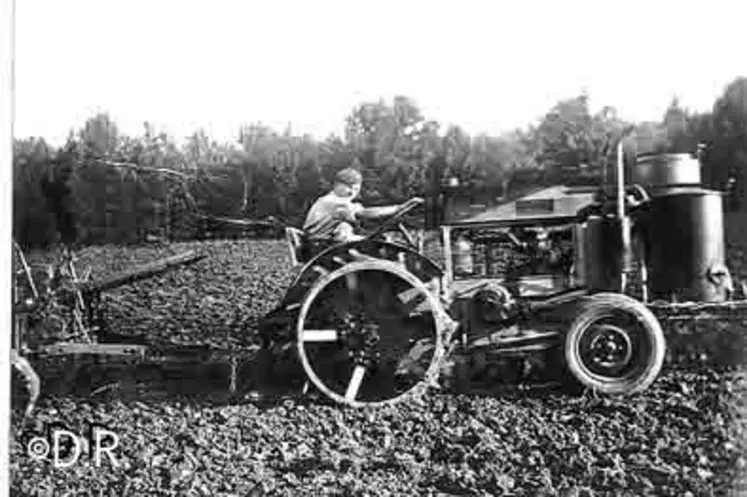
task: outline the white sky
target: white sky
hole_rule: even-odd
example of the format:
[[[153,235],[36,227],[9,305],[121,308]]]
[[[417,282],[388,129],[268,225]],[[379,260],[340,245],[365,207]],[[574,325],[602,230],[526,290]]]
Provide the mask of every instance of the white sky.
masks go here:
[[[747,1],[680,2],[660,0],[614,2],[566,0],[556,1],[423,1],[235,0],[187,1],[149,0],[16,0],[16,51],[15,136],[43,136],[57,143],[97,110],[108,110],[125,133],[140,134],[145,119],[180,139],[201,125],[217,140],[231,140],[240,124],[261,121],[280,128],[290,121],[296,132],[308,132],[321,137],[341,130],[343,119],[354,105],[364,100],[403,94],[413,97],[429,118],[460,124],[468,131],[495,133],[535,121],[559,99],[577,95],[584,87],[591,95],[593,108],[613,104],[626,119],[659,121],[672,95],[680,96],[684,105],[699,110],[709,109],[726,84],[741,74],[747,76],[747,37],[743,34]]]

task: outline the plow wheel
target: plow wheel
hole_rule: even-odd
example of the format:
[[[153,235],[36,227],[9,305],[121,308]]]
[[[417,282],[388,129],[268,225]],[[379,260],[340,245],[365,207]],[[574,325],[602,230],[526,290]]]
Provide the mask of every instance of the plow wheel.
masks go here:
[[[666,346],[661,325],[651,311],[642,303],[628,296],[620,294],[602,293],[590,297],[581,307],[565,339],[565,360],[569,371],[581,385],[604,394],[623,395],[645,390],[655,381],[662,368]]]
[[[383,260],[363,260],[348,263],[318,279],[303,299],[296,323],[296,345],[301,364],[307,377],[320,392],[337,403],[358,407],[391,404],[421,393],[428,384],[435,383],[444,349],[444,340],[453,324],[436,297],[420,279],[395,262]],[[434,346],[417,360],[420,369],[413,370],[409,353],[414,344],[420,341],[430,341]]]
[[[16,405],[20,404],[23,406],[21,427],[32,415],[41,392],[41,379],[28,360],[19,354],[15,349],[11,349],[11,385],[12,389],[11,398],[12,404]]]

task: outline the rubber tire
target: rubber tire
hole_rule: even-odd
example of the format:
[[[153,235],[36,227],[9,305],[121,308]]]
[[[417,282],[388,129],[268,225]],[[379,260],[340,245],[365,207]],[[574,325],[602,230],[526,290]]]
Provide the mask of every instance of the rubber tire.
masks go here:
[[[564,354],[565,366],[579,386],[591,389],[601,394],[614,395],[628,395],[646,390],[656,381],[662,369],[666,351],[666,342],[661,325],[651,311],[641,302],[624,294],[612,293],[599,293],[587,298],[583,302],[564,339]],[[577,353],[577,343],[590,324],[599,319],[611,310],[627,312],[637,317],[652,345],[652,350],[642,371],[633,377],[616,381],[602,381],[588,374],[581,363],[581,359]]]

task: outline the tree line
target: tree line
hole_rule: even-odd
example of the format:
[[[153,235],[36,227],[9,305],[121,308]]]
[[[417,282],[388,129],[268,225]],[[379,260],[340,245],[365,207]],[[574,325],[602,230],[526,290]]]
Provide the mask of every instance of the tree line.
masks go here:
[[[285,224],[299,225],[312,202],[327,189],[336,171],[353,163],[364,175],[363,201],[371,204],[400,202],[415,195],[427,196],[439,178],[456,176],[472,198],[493,200],[512,196],[532,186],[572,182],[597,175],[614,155],[614,145],[626,130],[634,130],[624,141],[626,157],[649,152],[694,152],[702,144],[706,185],[723,190],[731,177],[738,187],[731,208],[740,208],[746,198],[744,174],[747,169],[747,78],[741,76],[727,85],[709,112],[693,113],[674,98],[659,122],[625,122],[611,106],[592,114],[586,93],[559,101],[535,124],[496,136],[467,134],[458,124],[445,126],[424,116],[414,100],[405,96],[359,104],[346,116],[343,136],[332,135],[323,140],[257,124],[241,126],[233,143],[219,143],[198,129],[182,144],[145,122],[141,136],[123,135],[110,115],[103,113],[90,117],[80,129],[71,131],[65,144],[54,148],[39,137],[14,140],[14,236],[23,246],[44,246],[59,242],[71,244],[139,243],[151,236],[173,239],[192,239],[205,230],[204,218],[275,219]]]

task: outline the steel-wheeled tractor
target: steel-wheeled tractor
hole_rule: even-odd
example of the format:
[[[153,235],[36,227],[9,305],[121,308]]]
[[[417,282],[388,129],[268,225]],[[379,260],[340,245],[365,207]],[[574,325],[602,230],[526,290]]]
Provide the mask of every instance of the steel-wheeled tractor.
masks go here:
[[[296,274],[282,301],[259,322],[260,352],[250,359],[240,350],[217,351],[188,346],[164,348],[126,340],[110,331],[100,311],[102,293],[202,259],[196,252],[176,255],[101,280],[79,279],[68,253],[64,271],[50,275],[54,290],[38,291],[19,246],[19,275],[26,283],[27,291],[15,293],[12,358],[30,393],[28,416],[41,389],[32,364],[47,357],[75,357],[94,370],[103,361],[137,362],[151,368],[170,361],[226,361],[231,363],[230,392],[238,394],[241,372],[250,372],[249,384],[261,389],[278,382],[313,390],[336,403],[358,407],[388,404],[412,398],[430,387],[470,391],[565,382],[606,394],[627,394],[644,390],[655,381],[663,366],[667,346],[661,323],[672,318],[707,317],[714,320],[747,309],[745,285],[734,282],[726,266],[722,193],[702,187],[699,159],[684,153],[641,156],[626,169],[619,148],[617,167],[604,176],[616,179],[591,187],[552,187],[475,214],[457,209],[451,179],[429,205],[443,205],[435,246],[422,231],[414,237],[403,221],[424,201],[414,198],[360,241],[342,244],[305,240],[301,231],[286,227],[287,243]],[[41,308],[62,304],[68,311],[65,327],[78,333],[72,340],[38,346],[28,343],[27,324]]]
[[[615,179],[593,187],[552,187],[476,214],[460,213],[451,203],[448,188],[440,203],[445,206],[440,231],[440,249],[429,255],[422,237],[411,236],[401,219],[422,201],[407,202],[400,211],[363,240],[346,244],[309,247],[297,230],[287,230],[292,259],[302,267],[279,305],[261,321],[264,360],[258,371],[269,382],[297,366],[300,388],[313,388],[336,403],[359,407],[397,402],[422,392],[427,386],[489,391],[502,385],[538,385],[561,381],[605,394],[629,394],[649,388],[663,368],[667,346],[661,323],[668,315],[706,314],[717,320],[722,312],[747,309],[743,285],[736,285],[726,267],[722,193],[702,187],[700,159],[690,154],[642,155],[626,168],[620,146],[617,165],[603,176]]]

